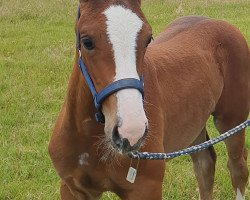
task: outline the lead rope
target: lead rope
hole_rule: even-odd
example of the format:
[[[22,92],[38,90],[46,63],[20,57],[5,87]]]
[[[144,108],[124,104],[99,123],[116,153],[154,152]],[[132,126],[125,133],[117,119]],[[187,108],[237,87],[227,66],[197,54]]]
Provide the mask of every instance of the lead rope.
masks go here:
[[[142,160],[163,160],[170,159],[181,156],[189,154],[197,153],[198,152],[206,149],[234,135],[238,134],[240,130],[246,129],[249,125],[250,127],[250,120],[247,120],[247,121],[243,123],[221,135],[217,137],[207,141],[201,144],[190,147],[176,152],[168,153],[159,153],[139,152],[133,152],[127,155],[130,157],[130,158]]]

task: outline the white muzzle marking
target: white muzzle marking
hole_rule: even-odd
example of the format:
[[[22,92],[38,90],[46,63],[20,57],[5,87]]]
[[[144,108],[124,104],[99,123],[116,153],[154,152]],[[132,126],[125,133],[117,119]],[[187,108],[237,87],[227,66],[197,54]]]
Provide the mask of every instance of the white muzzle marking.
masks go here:
[[[143,25],[143,21],[134,13],[132,11],[121,6],[115,6],[113,5],[107,9],[104,13],[106,17],[107,30],[107,34],[112,45],[113,49],[115,65],[116,65],[116,72],[115,81],[127,78],[134,78],[140,80],[136,68],[136,54],[137,40],[138,34],[141,30]],[[120,125],[121,125],[118,129],[119,133],[122,138],[127,138],[132,146],[137,143],[139,139],[143,137],[146,127],[148,123],[143,106],[143,102],[141,93],[135,89],[127,89],[119,91],[116,95],[117,99],[117,116],[120,121]]]

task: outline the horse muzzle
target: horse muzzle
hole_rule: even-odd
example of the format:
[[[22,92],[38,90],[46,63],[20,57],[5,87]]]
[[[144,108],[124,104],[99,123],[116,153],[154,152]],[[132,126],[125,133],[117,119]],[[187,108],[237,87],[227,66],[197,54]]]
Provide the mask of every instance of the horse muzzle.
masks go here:
[[[114,127],[112,134],[112,141],[111,143],[114,148],[119,151],[123,153],[121,154],[126,154],[131,152],[139,150],[140,147],[142,146],[143,142],[147,135],[148,131],[148,126],[146,123],[145,126],[144,132],[141,138],[135,142],[131,145],[130,139],[129,138],[125,138],[121,135],[119,131],[119,127],[117,126]]]

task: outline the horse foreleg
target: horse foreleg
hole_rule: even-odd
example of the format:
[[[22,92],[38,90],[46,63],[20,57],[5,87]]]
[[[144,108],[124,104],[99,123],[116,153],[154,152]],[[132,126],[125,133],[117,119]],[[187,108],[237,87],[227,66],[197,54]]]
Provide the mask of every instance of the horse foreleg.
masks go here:
[[[96,200],[100,199],[101,193],[95,194],[94,194],[93,190],[92,192],[84,189],[83,188],[79,189],[74,185],[71,179],[68,179],[66,184],[63,180],[61,183],[60,192],[61,200]]]
[[[132,188],[121,191],[119,197],[123,200],[162,200],[162,185],[164,176],[165,168],[165,161],[141,161],[141,164],[142,168],[139,167],[138,176],[134,184],[129,186]]]
[[[72,194],[67,185],[63,182],[61,182],[60,191],[61,200],[77,200]]]
[[[200,198],[202,200],[212,200],[213,191],[214,179],[215,168],[216,158],[216,154],[213,147],[210,147],[210,148],[197,153],[191,155],[192,160],[195,173],[199,188]],[[206,129],[204,128],[200,135],[196,140],[194,143],[195,144],[201,143],[207,141],[205,140],[209,140]]]
[[[142,184],[141,187],[134,190],[126,194],[125,197],[120,198],[123,200],[162,200],[162,183],[156,183],[150,184],[150,185],[146,183],[147,184]]]

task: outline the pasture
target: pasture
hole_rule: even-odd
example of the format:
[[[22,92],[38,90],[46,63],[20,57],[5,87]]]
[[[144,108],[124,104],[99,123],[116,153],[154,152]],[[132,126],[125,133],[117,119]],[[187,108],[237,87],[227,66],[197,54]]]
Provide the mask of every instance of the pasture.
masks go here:
[[[49,158],[47,148],[52,128],[65,96],[69,77],[73,65],[75,46],[75,37],[74,28],[76,9],[79,1],[45,0],[0,0],[0,200],[54,200],[59,199],[59,180]],[[203,15],[228,21],[238,27],[245,36],[250,46],[250,0],[144,0],[142,5],[144,12],[153,28],[155,37],[165,27],[167,23],[180,16],[189,15]],[[167,165],[163,193],[163,199],[180,200],[198,199],[197,185],[189,156],[172,160]],[[229,200],[234,198],[230,179],[226,164],[227,158],[224,144],[215,145],[218,157],[216,168],[214,195],[214,200]],[[217,133],[210,119],[208,123],[208,129],[210,136],[215,137]],[[112,193],[103,194],[102,200],[117,199]],[[247,133],[247,146],[250,152],[250,132],[248,128]],[[250,187],[246,193],[246,200],[250,200]],[[250,158],[248,164],[250,170]]]

